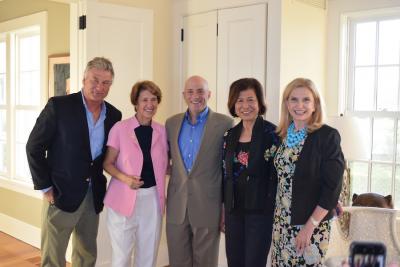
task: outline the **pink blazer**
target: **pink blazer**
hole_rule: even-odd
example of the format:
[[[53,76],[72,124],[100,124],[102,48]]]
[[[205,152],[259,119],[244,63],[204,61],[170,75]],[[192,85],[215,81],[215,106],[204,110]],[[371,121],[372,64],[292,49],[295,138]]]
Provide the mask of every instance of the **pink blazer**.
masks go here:
[[[135,116],[130,118],[116,123],[110,131],[107,145],[119,151],[119,153],[115,164],[118,169],[126,174],[140,176],[143,164],[143,157],[141,149],[134,130],[139,124]],[[153,129],[151,149],[151,154],[153,165],[155,178],[161,212],[163,215],[165,202],[165,181],[168,159],[168,147],[165,127],[153,121],[151,125]],[[137,191],[132,189],[124,183],[113,177],[112,177],[105,196],[104,205],[123,215],[129,217],[133,214]]]

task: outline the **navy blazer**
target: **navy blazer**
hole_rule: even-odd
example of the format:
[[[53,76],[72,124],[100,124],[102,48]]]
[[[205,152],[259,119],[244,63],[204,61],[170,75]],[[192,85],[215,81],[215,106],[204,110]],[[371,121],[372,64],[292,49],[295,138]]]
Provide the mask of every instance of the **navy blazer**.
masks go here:
[[[122,116],[121,112],[105,101],[106,109],[106,117],[104,123],[104,140],[102,154],[92,161],[86,113],[81,92],[69,95],[50,98],[45,107],[40,114],[30,135],[26,147],[27,157],[35,189],[40,190],[52,186],[54,191],[55,205],[63,211],[72,212],[76,211],[86,195],[90,181],[94,199],[94,203],[96,214],[102,210],[107,181],[104,175],[102,166],[105,153],[108,134],[111,128]]]
[[[322,221],[331,219],[333,215],[333,210],[336,206],[342,186],[343,175],[345,166],[343,154],[340,145],[340,136],[337,130],[327,125],[323,125],[322,127],[309,134],[300,153],[296,166],[293,178],[292,189],[291,222],[292,225],[301,225],[306,223],[317,205],[329,211]]]
[[[244,206],[247,211],[260,211],[264,213],[272,214],[275,200],[276,185],[272,179],[273,157],[279,142],[279,138],[275,132],[276,126],[260,117],[258,117],[253,128],[250,146],[247,173],[248,177],[246,185],[245,201]],[[223,199],[226,211],[232,211],[235,207],[233,180],[233,160],[235,151],[240,138],[243,126],[242,121],[239,124],[229,130],[224,138],[223,169]]]

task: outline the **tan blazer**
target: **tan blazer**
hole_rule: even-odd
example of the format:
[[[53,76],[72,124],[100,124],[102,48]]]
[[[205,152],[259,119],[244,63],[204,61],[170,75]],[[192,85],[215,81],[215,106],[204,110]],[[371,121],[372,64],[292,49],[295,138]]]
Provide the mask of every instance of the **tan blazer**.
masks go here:
[[[222,114],[216,113],[209,109],[209,113],[202,137],[202,141],[199,150],[191,171],[187,173],[181,156],[178,141],[180,130],[185,114],[183,113],[173,116],[166,121],[166,126],[168,139],[172,161],[172,169],[167,192],[167,223],[180,224],[184,222],[186,209],[187,210],[189,222],[196,227],[215,227],[219,225],[221,210],[222,176],[222,152],[223,136],[226,131],[232,127],[233,121],[230,117]]]

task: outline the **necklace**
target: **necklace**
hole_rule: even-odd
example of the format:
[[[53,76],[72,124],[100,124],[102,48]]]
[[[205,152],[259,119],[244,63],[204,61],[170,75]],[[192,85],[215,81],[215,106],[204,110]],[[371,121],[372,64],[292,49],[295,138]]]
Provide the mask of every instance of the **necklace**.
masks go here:
[[[291,148],[297,145],[306,138],[307,134],[306,127],[305,127],[298,131],[295,131],[295,127],[293,121],[289,126],[288,128],[286,140],[287,147]]]

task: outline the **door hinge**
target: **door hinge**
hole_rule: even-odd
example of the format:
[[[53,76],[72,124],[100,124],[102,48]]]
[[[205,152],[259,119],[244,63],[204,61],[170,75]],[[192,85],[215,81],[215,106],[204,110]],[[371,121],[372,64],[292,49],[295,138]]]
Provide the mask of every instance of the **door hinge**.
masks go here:
[[[181,32],[181,42],[185,41],[184,40],[184,30],[182,27]]]
[[[83,15],[79,17],[79,30],[83,30],[86,29],[86,15]]]

